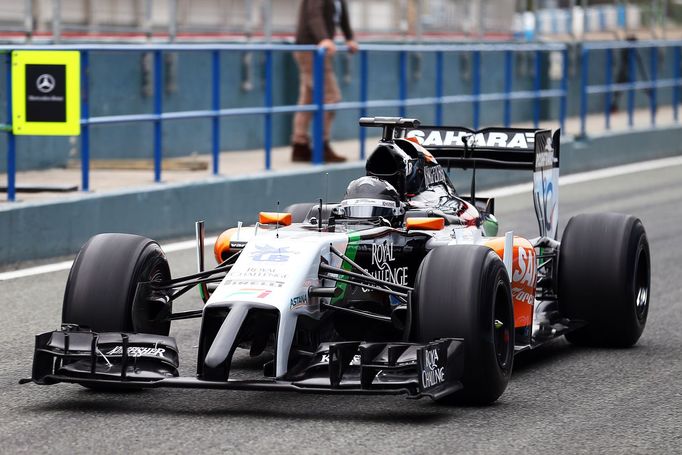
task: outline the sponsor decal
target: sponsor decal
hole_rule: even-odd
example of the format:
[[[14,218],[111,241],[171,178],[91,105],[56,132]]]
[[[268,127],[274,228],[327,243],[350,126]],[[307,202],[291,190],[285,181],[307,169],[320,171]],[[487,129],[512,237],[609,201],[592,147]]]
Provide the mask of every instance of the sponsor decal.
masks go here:
[[[534,142],[534,132],[519,132],[515,133],[507,132],[496,132],[474,133],[467,131],[412,130],[407,133],[407,139],[413,138],[421,145],[425,147],[464,147],[466,140],[466,146],[472,147],[507,148],[525,150],[529,149]]]
[[[551,141],[544,137],[544,145],[541,150],[536,155],[535,169],[536,171],[550,168],[554,167],[555,159],[554,155],[554,151],[552,147]]]
[[[424,176],[427,187],[433,184],[444,182],[446,178],[444,171],[440,165],[434,166],[424,166]]]
[[[526,303],[533,306],[534,300],[534,295],[519,287],[512,287],[512,296],[515,301],[520,302]]]
[[[518,247],[517,267],[514,268],[513,274],[513,281],[532,287],[534,285],[535,271],[535,258],[533,253],[522,247]]]
[[[39,91],[43,93],[49,93],[55,88],[56,84],[55,78],[50,74],[41,74],[36,80],[36,86]]]
[[[361,364],[361,357],[359,354],[355,354],[349,363],[349,366],[360,366]],[[329,354],[323,354],[321,358],[321,363],[329,363]]]
[[[360,199],[349,199],[343,200],[340,204],[341,207],[348,206],[368,206],[379,207],[396,208],[396,203],[392,201],[376,199],[366,198]]]
[[[268,297],[273,291],[269,289],[257,288],[243,288],[238,290],[234,290],[224,297],[227,298],[234,298],[239,296],[258,299],[264,299]]]
[[[554,154],[552,150],[548,151],[544,151],[540,152],[536,155],[536,169],[544,169],[553,167],[554,161]]]
[[[285,281],[288,275],[287,271],[279,267],[272,267],[255,265],[247,265],[243,270],[239,270],[234,273],[234,277],[231,274],[231,278],[251,280],[274,281]]]
[[[279,247],[273,247],[269,245],[262,245],[264,246],[255,245],[255,250],[250,253],[252,261],[262,262],[288,262],[291,256],[299,253],[292,251],[291,252],[289,247],[277,248]]]
[[[139,357],[143,356],[162,357],[165,349],[161,348],[143,347],[139,347],[131,346],[127,348],[127,353],[129,357]],[[112,349],[105,354],[107,355],[122,355],[123,351],[122,346],[117,346]]]
[[[225,280],[223,283],[226,285],[255,287],[259,287],[280,288],[284,285],[284,282],[278,281],[269,281],[247,280]]]
[[[536,261],[534,249],[530,246],[526,248],[519,245],[516,249],[515,262],[513,267],[511,289],[514,307],[515,327],[521,327],[530,324],[532,319],[532,310],[534,306],[535,296]]]
[[[421,379],[422,387],[425,389],[433,387],[445,382],[446,378],[445,367],[440,364],[440,358],[439,347],[427,348],[423,349]]]
[[[290,309],[295,309],[307,305],[308,301],[308,297],[306,293],[301,295],[297,296],[290,299]]]
[[[372,244],[371,261],[371,265],[378,269],[369,272],[375,278],[397,284],[403,285],[407,285],[408,270],[408,266],[398,267],[393,267],[389,264],[395,261],[394,250],[394,243],[386,242],[382,244]],[[363,292],[371,292],[368,289],[362,288]]]

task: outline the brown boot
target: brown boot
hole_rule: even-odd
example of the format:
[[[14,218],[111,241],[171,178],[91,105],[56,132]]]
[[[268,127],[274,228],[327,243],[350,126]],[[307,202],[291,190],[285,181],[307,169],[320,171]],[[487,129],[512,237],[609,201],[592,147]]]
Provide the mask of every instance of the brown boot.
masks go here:
[[[311,150],[309,144],[294,143],[292,146],[292,162],[310,162],[312,155]]]
[[[333,150],[328,142],[324,142],[324,159],[326,163],[332,163],[345,162],[347,159],[344,157],[336,154]]]

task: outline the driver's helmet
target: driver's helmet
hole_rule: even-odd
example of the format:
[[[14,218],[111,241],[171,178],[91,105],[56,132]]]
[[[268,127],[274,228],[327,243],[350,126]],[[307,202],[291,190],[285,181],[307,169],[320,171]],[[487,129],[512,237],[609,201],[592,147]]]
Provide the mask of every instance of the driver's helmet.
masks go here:
[[[404,212],[400,201],[400,197],[397,191],[391,184],[384,180],[373,176],[365,176],[351,182],[348,187],[344,197],[339,206],[344,212],[346,218],[369,219],[376,219],[380,217],[384,218],[393,224],[397,223]]]

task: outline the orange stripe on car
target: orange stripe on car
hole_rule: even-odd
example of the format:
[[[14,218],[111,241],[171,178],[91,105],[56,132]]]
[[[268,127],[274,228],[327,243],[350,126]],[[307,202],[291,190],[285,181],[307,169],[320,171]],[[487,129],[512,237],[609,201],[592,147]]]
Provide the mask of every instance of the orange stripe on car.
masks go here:
[[[442,230],[445,225],[445,219],[438,217],[408,217],[406,221],[406,226],[407,230]]]
[[[259,212],[259,223],[264,224],[277,224],[285,226],[289,226],[292,222],[292,214],[284,212]]]

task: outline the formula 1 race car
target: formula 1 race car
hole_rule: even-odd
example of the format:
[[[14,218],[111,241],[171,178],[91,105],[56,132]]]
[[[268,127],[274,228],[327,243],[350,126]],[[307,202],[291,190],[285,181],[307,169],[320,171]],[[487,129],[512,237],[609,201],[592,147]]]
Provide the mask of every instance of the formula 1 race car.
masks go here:
[[[446,403],[493,403],[507,387],[515,355],[564,335],[571,343],[625,347],[635,344],[645,327],[649,305],[650,257],[646,233],[639,218],[609,213],[573,216],[558,242],[559,132],[536,129],[489,128],[477,131],[459,127],[423,127],[413,118],[361,118],[362,126],[383,128],[381,141],[366,162],[367,175],[351,182],[342,201],[335,203],[314,202],[295,204],[282,212],[260,212],[258,224],[229,229],[218,237],[214,249],[218,266],[204,271],[204,224],[197,222],[198,273],[172,279],[166,258],[158,243],[138,235],[100,234],[87,241],[75,260],[65,288],[61,330],[37,335],[31,381],[38,384],[75,383],[92,388],[182,387],[371,394],[405,394],[414,398],[426,396]],[[493,200],[475,197],[475,169],[497,169],[533,171],[533,194],[540,235],[527,240],[507,232],[499,237]],[[201,317],[196,377],[178,377],[178,347],[169,333],[171,321]],[[238,347],[263,360],[263,375],[253,379],[231,379],[232,358]],[[470,196],[459,196],[441,164],[474,170]],[[198,286],[204,304],[202,309],[173,313],[171,304],[181,295]]]

